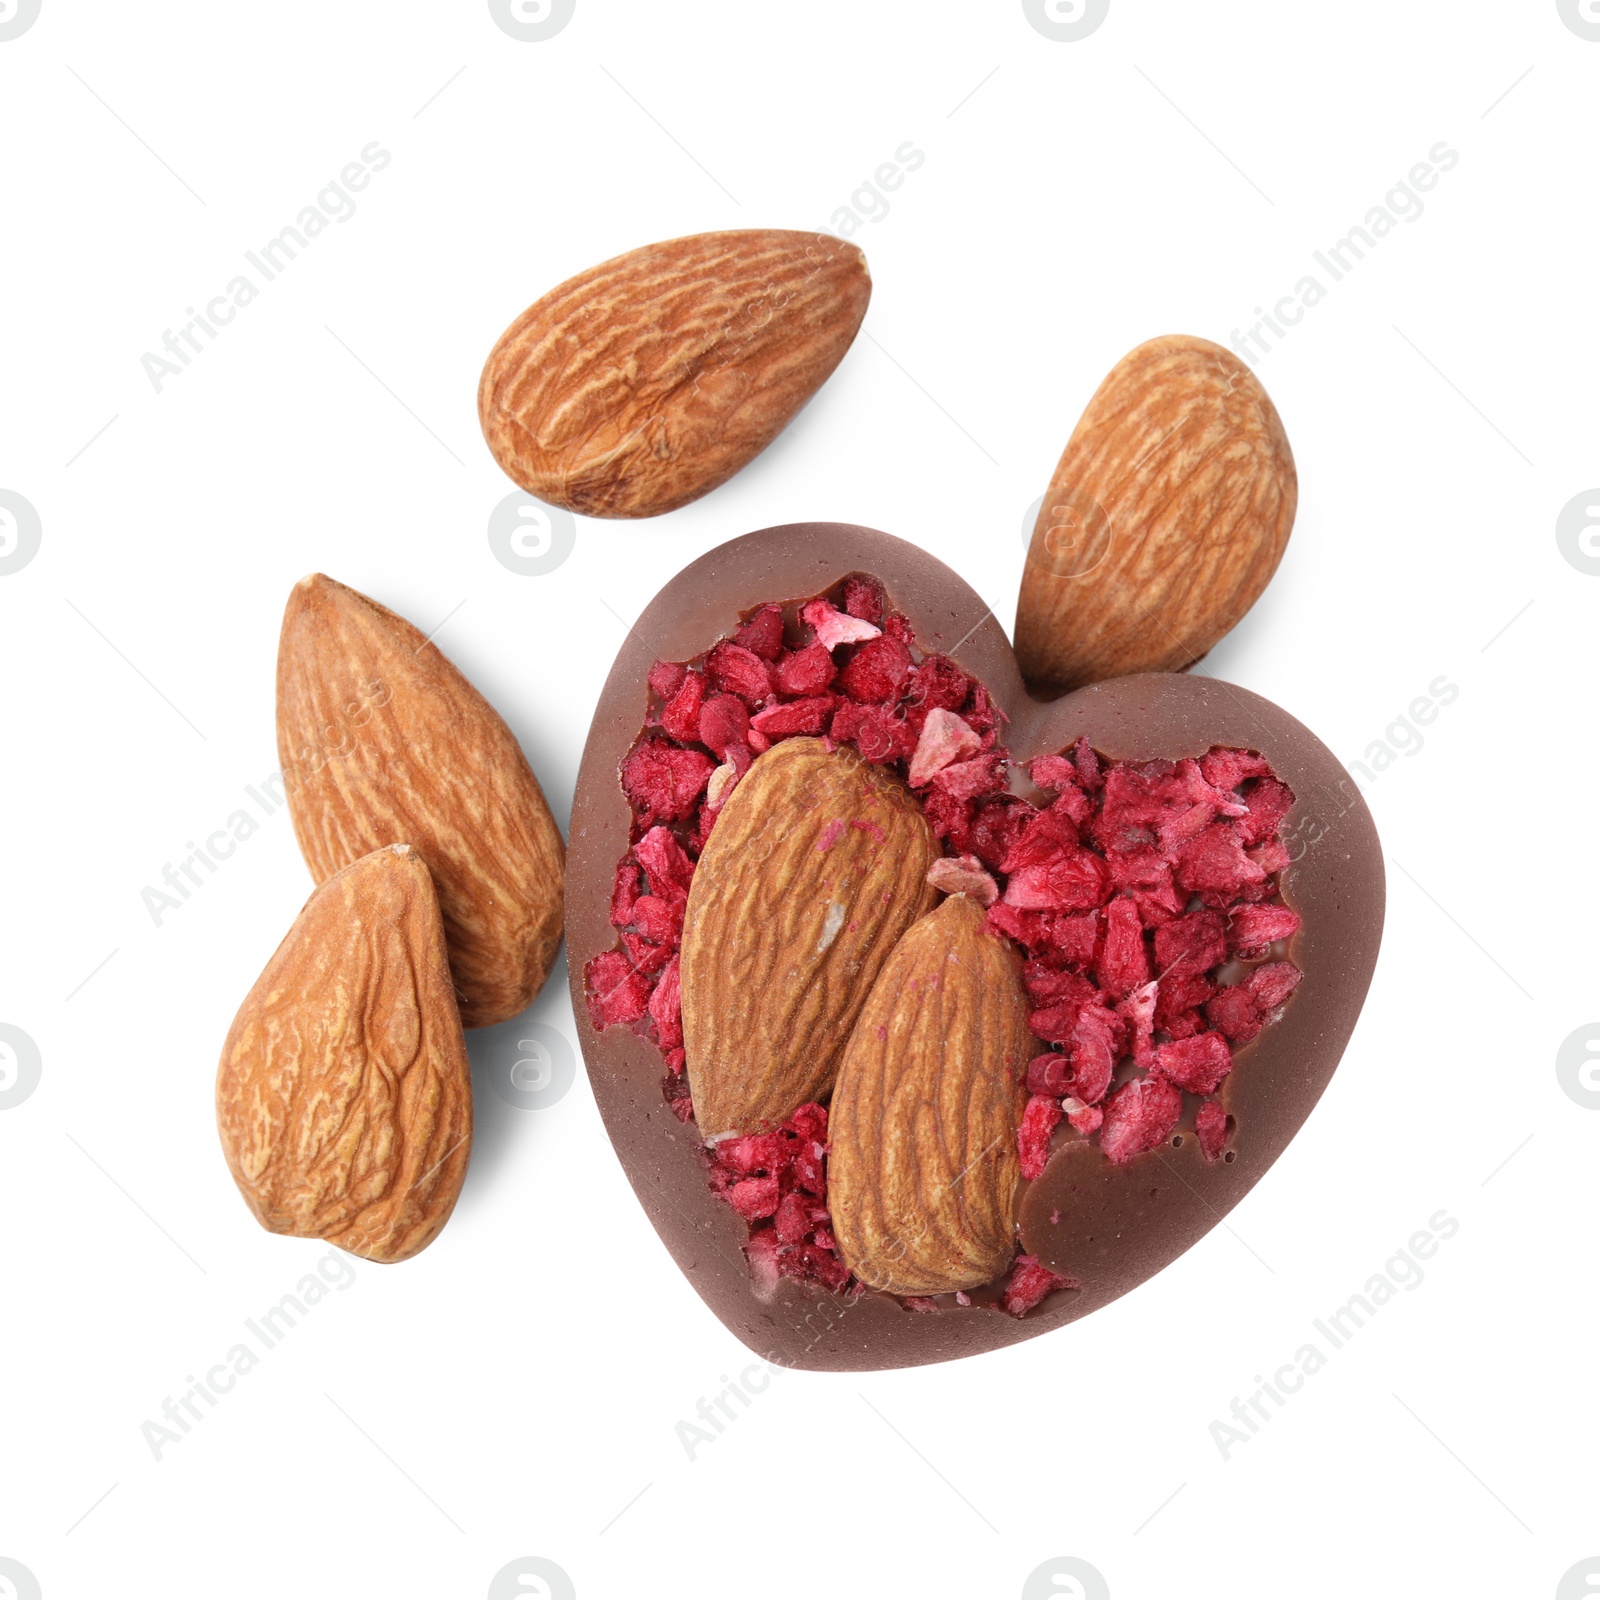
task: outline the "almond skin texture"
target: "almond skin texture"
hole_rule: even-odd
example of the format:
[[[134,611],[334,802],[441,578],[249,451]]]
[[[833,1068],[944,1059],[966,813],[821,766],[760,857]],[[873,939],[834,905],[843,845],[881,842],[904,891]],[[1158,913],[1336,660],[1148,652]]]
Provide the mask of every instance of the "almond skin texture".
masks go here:
[[[442,923],[429,873],[416,852],[400,844],[374,852],[337,874],[315,891],[239,1010],[223,1049],[216,1090],[219,1132],[230,1171],[257,1220],[270,1232],[323,1239],[375,1263],[405,1260],[429,1244],[450,1216],[467,1169],[472,1133],[471,1076],[447,962]]]
[[[670,512],[719,486],[770,444],[835,369],[855,337],[870,297],[870,280],[861,250],[829,235],[777,230],[742,230],[689,236],[636,249],[573,277],[528,308],[500,338],[486,362],[479,388],[479,416],[485,439],[498,464],[521,488],[549,503],[592,517],[639,518]]]
[[[725,804],[698,864],[689,894],[680,962],[686,1062],[698,1125],[704,1137],[760,1131],[829,1092],[840,1051],[877,975],[903,932],[937,897],[923,880],[939,848],[909,789],[844,747],[828,751],[821,739],[792,738],[758,757]]]
[[[408,622],[361,594],[319,574],[300,581],[290,596],[282,626],[277,677],[277,743],[297,839],[317,883],[384,844],[413,844],[434,874],[464,1026],[481,1028],[521,1014],[542,987],[560,942],[564,858],[563,843],[529,764],[504,721],[441,652]]]
[[[1198,337],[1166,336],[1141,345],[1118,363],[1096,392],[1059,461],[1035,526],[1019,595],[1015,634],[1017,659],[1030,692],[1045,699],[1106,678],[1145,672],[1183,670],[1199,660],[1239,621],[1268,583],[1287,545],[1298,499],[1293,456],[1278,414],[1260,383],[1233,353]]]
[[[1001,1276],[1015,1253],[1016,1194],[1021,1172],[1016,1140],[1026,1097],[1022,1082],[1032,1048],[1018,958],[1006,943],[986,929],[984,910],[965,895],[953,895],[906,932],[873,987],[840,1063],[830,1116],[829,1196],[833,1227],[845,1262],[859,1280],[874,1289],[905,1295],[927,1295],[977,1287]]]

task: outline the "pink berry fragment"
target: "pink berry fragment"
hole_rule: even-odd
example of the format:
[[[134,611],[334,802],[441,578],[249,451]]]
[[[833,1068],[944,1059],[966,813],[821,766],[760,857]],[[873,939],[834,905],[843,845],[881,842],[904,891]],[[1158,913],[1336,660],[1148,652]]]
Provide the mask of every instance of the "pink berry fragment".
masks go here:
[[[1154,1071],[1161,1077],[1189,1092],[1199,1095],[1212,1095],[1231,1069],[1232,1059],[1227,1040],[1218,1032],[1204,1032],[1183,1040],[1161,1045],[1156,1049]]]
[[[1027,1103],[1017,1137],[1022,1175],[1025,1179],[1033,1180],[1043,1174],[1049,1158],[1051,1137],[1063,1114],[1059,1100],[1042,1095],[1033,1095]]]
[[[1196,1135],[1202,1152],[1207,1162],[1215,1162],[1222,1158],[1226,1138],[1228,1115],[1218,1100],[1205,1100],[1196,1113]]]
[[[830,651],[841,645],[858,643],[879,637],[882,630],[868,621],[840,612],[825,600],[816,600],[801,608],[801,619],[814,629],[817,642]]]
[[[1009,1314],[1020,1319],[1036,1307],[1053,1291],[1080,1288],[1078,1280],[1055,1273],[1041,1265],[1035,1256],[1024,1254],[1017,1257],[1002,1292],[1001,1306]]]
[[[1105,1108],[1105,1120],[1101,1133],[1101,1149],[1114,1164],[1123,1164],[1163,1143],[1175,1128],[1182,1108],[1182,1096],[1177,1087],[1161,1078],[1149,1077],[1126,1083],[1112,1095]]]

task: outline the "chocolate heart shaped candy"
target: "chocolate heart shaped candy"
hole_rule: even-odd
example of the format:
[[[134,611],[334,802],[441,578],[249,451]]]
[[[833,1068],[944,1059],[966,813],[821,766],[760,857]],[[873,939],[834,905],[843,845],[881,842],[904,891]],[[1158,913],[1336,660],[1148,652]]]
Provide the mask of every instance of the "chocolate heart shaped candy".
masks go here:
[[[591,725],[572,816],[566,908],[572,990],[583,1053],[608,1133],[637,1195],[675,1259],[719,1319],[768,1360],[814,1370],[868,1370],[946,1360],[1030,1338],[1094,1311],[1156,1273],[1216,1226],[1281,1155],[1327,1085],[1358,1016],[1380,945],[1384,897],[1381,850],[1368,811],[1338,760],[1293,717],[1260,696],[1203,676],[1159,673],[1104,680],[1045,705],[1028,697],[1003,630],[971,587],[917,546],[859,526],[799,523],[735,539],[687,567],[646,609],[617,657]]]

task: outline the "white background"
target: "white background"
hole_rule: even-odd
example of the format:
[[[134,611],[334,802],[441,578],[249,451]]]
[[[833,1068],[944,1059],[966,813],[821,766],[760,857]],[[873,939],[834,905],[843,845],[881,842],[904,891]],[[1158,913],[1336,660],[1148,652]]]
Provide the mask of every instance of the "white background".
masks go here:
[[[1547,1],[1340,7],[1126,0],[1083,42],[1047,40],[1018,5],[585,1],[557,38],[517,43],[480,3],[244,7],[47,0],[35,26],[0,48],[3,262],[0,483],[38,508],[42,550],[0,584],[5,776],[0,1018],[38,1043],[41,1086],[0,1118],[0,1555],[26,1565],[45,1596],[481,1595],[514,1557],[556,1561],[582,1595],[1016,1594],[1050,1557],[1090,1561],[1116,1596],[1552,1595],[1571,1565],[1597,1553],[1594,1216],[1600,1116],[1560,1090],[1557,1046],[1595,1015],[1593,630],[1600,583],[1557,550],[1560,508],[1597,481],[1595,102],[1600,55]],[[1299,458],[1301,518],[1274,584],[1207,669],[1278,700],[1354,761],[1442,674],[1460,695],[1368,789],[1390,861],[1390,916],[1373,994],[1331,1090],[1286,1156],[1223,1227],[1154,1281],[1080,1325],[965,1364],[858,1377],[786,1374],[692,1462],[674,1426],[750,1360],[681,1279],[630,1195],[583,1079],[551,1110],[516,1111],[479,1086],[479,1145],[455,1219],[429,1252],[332,1295],[158,1463],[140,1429],[327,1252],[254,1227],[219,1157],[210,1095],[230,1016],[310,888],[283,811],[157,928],[140,896],[274,769],[273,666],[282,602],[300,574],[325,569],[429,629],[516,728],[564,824],[592,703],[627,623],[690,558],[746,530],[812,517],[857,521],[910,537],[962,571],[1009,624],[1023,560],[1022,522],[1091,390],[1125,349],[1163,331],[1227,338],[1292,286],[1441,140],[1461,155],[1455,170],[1260,364]],[[485,353],[516,311],[573,272],[641,242],[717,227],[825,227],[907,140],[927,158],[859,232],[876,288],[862,338],[812,407],[736,482],[657,523],[580,523],[571,559],[542,578],[497,563],[485,524],[508,489],[477,434],[474,390]],[[394,159],[334,224],[159,395],[139,361],[375,139]],[[1460,1232],[1260,1433],[1225,1462],[1208,1429],[1443,1208]],[[573,1037],[563,968],[529,1015]]]

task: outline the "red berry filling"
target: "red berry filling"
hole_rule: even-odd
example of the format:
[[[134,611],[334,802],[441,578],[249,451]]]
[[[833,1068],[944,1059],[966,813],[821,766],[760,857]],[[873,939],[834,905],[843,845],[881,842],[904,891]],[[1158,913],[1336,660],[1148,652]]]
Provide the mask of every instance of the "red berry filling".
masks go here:
[[[1282,900],[1276,877],[1290,862],[1279,832],[1295,797],[1259,754],[1217,747],[1198,760],[1108,761],[1081,739],[1071,750],[1035,759],[1026,770],[1038,803],[1011,788],[1017,774],[1001,741],[1005,718],[984,687],[945,656],[923,653],[877,579],[855,574],[827,594],[795,605],[764,604],[694,663],[657,662],[649,673],[649,719],[618,773],[634,817],[629,852],[618,865],[610,909],[619,944],[587,964],[584,989],[595,1028],[629,1025],[656,1044],[666,1065],[663,1095],[676,1118],[694,1120],[684,1060],[678,951],[692,875],[721,808],[757,754],[789,736],[822,737],[888,767],[910,786],[949,853],[929,873],[941,893],[966,893],[986,908],[991,928],[1021,945],[1031,1029],[1045,1048],[1026,1068],[1027,1099],[1017,1138],[1023,1178],[1038,1179],[1061,1139],[1093,1141],[1112,1163],[1124,1164],[1172,1139],[1192,1104],[1192,1127],[1205,1160],[1223,1160],[1232,1121],[1219,1098],[1239,1049],[1277,1018],[1303,974],[1283,953],[1301,920]],[[758,1289],[769,1291],[785,1276],[860,1295],[836,1247],[827,1206],[825,1107],[806,1105],[772,1133],[720,1140],[706,1155],[712,1188],[750,1227],[747,1254]],[[981,1299],[1019,1317],[1071,1282],[1022,1254]],[[908,1311],[939,1311],[937,1299],[903,1299]]]

